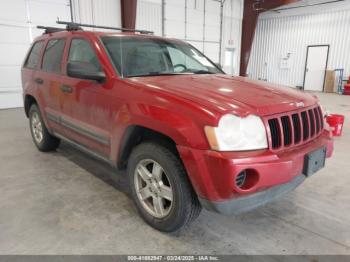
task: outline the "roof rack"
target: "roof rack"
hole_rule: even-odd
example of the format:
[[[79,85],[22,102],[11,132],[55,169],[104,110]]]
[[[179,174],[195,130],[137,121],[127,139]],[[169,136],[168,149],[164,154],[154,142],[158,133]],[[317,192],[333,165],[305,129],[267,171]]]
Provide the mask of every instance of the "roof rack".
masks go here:
[[[59,20],[55,23],[59,24],[63,24],[66,25],[66,30],[70,31],[75,30],[82,30],[81,27],[86,27],[104,29],[115,30],[127,32],[135,32],[143,34],[152,34],[155,32],[151,31],[143,30],[124,28],[112,27],[108,26],[104,26],[88,24],[78,23],[73,22],[59,21]]]
[[[57,32],[66,31],[72,31],[83,30],[82,28],[74,23],[71,23],[66,25],[66,28],[49,27],[45,26],[37,26],[38,29],[45,29],[45,30],[44,34],[48,34]]]
[[[155,33],[153,31],[141,30],[125,28],[112,27],[108,26],[103,26],[87,24],[71,22],[61,21],[58,20],[56,23],[58,24],[62,24],[66,25],[66,28],[61,28],[42,26],[37,26],[38,29],[45,29],[44,35],[45,34],[46,34],[64,31],[71,31],[84,30],[80,27],[85,27],[96,28],[114,30],[122,31],[127,32],[135,32],[143,34],[151,34]]]
[[[44,26],[40,26],[40,25],[36,27],[39,29],[45,29],[44,35],[45,34],[53,33],[63,31],[67,30],[63,28],[50,27]]]

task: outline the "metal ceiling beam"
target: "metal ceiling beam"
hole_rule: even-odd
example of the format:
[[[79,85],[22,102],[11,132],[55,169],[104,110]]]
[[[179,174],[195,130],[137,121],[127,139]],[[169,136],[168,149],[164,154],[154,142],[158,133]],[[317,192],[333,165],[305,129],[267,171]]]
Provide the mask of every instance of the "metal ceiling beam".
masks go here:
[[[240,76],[246,76],[246,73],[251,51],[253,41],[256,27],[259,14],[262,12],[270,10],[276,8],[280,6],[300,1],[298,0],[245,0],[244,3],[243,19],[242,24],[241,50],[240,67]]]

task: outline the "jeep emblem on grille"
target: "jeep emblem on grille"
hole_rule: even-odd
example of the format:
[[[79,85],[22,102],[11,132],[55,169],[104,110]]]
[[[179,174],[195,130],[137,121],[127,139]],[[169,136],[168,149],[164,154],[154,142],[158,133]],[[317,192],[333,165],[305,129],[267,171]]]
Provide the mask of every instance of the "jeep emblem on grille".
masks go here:
[[[297,102],[296,101],[295,106],[299,108],[300,107],[304,107],[304,103],[302,102]]]

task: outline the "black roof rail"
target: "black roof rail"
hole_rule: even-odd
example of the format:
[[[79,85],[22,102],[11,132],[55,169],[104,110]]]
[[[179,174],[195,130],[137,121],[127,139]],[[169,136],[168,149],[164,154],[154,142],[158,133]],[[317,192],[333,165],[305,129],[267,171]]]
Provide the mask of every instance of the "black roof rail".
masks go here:
[[[66,29],[62,28],[50,27],[44,26],[40,26],[40,25],[36,27],[39,29],[45,29],[45,30],[44,34],[55,33],[55,32],[66,31]]]
[[[106,29],[122,31],[127,32],[135,32],[143,34],[152,34],[155,32],[151,31],[143,30],[124,28],[112,27],[108,26],[104,26],[88,24],[78,23],[73,22],[59,21],[59,20],[55,23],[59,24],[63,24],[67,26],[67,30],[71,31],[72,30],[83,30],[79,27],[86,27],[95,28]],[[80,29],[77,29],[78,28]]]

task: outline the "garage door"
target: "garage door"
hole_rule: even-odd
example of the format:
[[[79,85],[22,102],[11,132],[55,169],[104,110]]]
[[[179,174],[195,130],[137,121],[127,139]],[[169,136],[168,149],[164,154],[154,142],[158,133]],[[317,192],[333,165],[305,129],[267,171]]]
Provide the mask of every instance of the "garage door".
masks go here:
[[[172,37],[185,40],[206,54],[213,62],[219,62],[220,32],[220,2],[213,0],[206,0],[202,1],[192,0],[165,0],[165,19],[164,23],[165,29],[165,36]]]
[[[69,1],[65,0],[12,0],[10,1],[1,1],[0,4],[0,57],[0,109],[18,107],[22,107],[22,94],[20,72],[21,64],[33,38],[41,34],[42,30],[35,29],[36,25],[43,25],[54,26],[58,16],[62,20],[70,20],[70,12]]]

